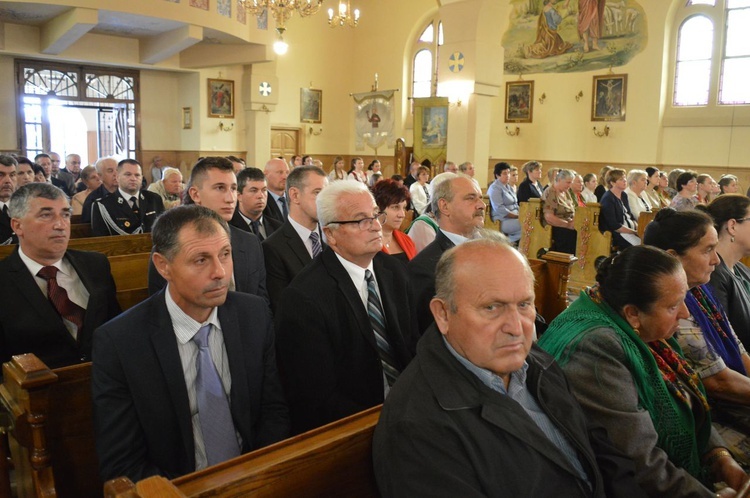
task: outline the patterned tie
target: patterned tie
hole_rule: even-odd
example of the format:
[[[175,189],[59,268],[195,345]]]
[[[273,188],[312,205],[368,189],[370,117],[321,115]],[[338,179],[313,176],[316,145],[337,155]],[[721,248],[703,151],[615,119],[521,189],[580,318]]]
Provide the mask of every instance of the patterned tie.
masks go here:
[[[78,331],[80,331],[83,325],[85,316],[85,310],[70,300],[65,289],[59,286],[56,277],[59,268],[52,266],[44,266],[36,275],[47,280],[48,290],[48,298],[51,303],[60,316],[76,325]]]
[[[376,343],[381,362],[382,368],[387,380],[389,387],[393,385],[400,373],[397,367],[397,363],[392,349],[386,338],[386,323],[382,306],[375,287],[375,280],[370,270],[366,270],[365,275],[368,291],[368,304],[367,306],[369,318],[375,335]]]
[[[279,197],[279,203],[281,204],[281,208],[284,219],[287,219],[288,215],[288,211],[286,203],[286,200],[284,196],[280,196],[282,197]]]
[[[322,247],[320,242],[319,235],[316,231],[312,231],[309,237],[312,243],[312,249],[313,257],[315,257],[322,252]]]
[[[210,323],[201,327],[192,339],[199,348],[197,359],[196,395],[201,429],[204,441],[208,465],[211,466],[235,457],[241,453],[236,436],[229,403],[219,375],[212,359],[208,343],[208,338],[212,327]]]

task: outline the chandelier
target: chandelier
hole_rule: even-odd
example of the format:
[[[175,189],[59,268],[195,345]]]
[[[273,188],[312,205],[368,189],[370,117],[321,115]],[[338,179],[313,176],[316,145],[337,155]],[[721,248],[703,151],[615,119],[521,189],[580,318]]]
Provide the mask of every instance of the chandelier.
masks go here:
[[[261,16],[266,9],[273,17],[277,24],[277,30],[281,30],[282,34],[285,29],[285,23],[292,15],[296,11],[302,18],[317,13],[322,4],[323,0],[239,0],[242,6],[250,13],[256,16]]]
[[[334,14],[334,8],[328,8],[328,23],[333,28],[340,26],[342,27],[347,25],[353,28],[357,26],[360,15],[359,9],[356,9],[352,12],[350,4],[350,0],[339,0],[338,13]]]

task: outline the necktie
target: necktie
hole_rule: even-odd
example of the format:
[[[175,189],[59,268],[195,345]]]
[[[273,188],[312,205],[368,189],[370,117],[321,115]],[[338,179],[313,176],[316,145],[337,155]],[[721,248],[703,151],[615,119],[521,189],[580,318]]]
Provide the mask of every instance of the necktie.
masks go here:
[[[316,231],[312,231],[309,237],[312,243],[312,252],[314,257],[322,252],[322,247],[320,242],[319,235]]]
[[[381,361],[382,368],[388,382],[389,386],[393,385],[401,372],[396,368],[397,363],[392,349],[386,338],[386,323],[382,306],[375,287],[375,280],[370,270],[366,270],[365,275],[368,291],[368,313],[375,337],[378,351]]]
[[[428,204],[430,200],[429,191],[426,185],[424,185],[423,188]]]
[[[130,198],[130,205],[133,212],[136,216],[139,216],[140,212],[138,207],[136,197],[134,196]]]
[[[251,229],[254,234],[259,237],[261,237],[260,231],[259,228],[259,222],[257,221],[251,220],[250,223]]]
[[[192,339],[199,349],[197,359],[196,395],[201,429],[203,437],[207,460],[209,466],[225,461],[239,455],[240,451],[231,414],[229,402],[223,388],[222,382],[212,359],[208,343],[208,338],[212,327],[210,323],[201,327]]]
[[[288,218],[288,211],[286,203],[286,200],[284,196],[280,196],[282,197],[279,197],[279,203],[281,204],[281,208],[284,219]]]
[[[85,314],[85,310],[70,300],[65,289],[59,286],[56,277],[59,268],[52,266],[45,266],[36,274],[47,281],[48,289],[48,298],[60,316],[76,325],[78,331],[80,331],[83,325]]]
[[[2,211],[5,216],[8,217],[9,217],[9,213],[7,204],[4,204],[3,207]]]

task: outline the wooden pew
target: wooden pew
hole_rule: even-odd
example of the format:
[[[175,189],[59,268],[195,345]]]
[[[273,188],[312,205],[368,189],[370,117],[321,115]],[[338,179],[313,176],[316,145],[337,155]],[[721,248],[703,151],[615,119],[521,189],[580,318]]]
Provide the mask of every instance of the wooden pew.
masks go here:
[[[7,432],[14,466],[17,494],[20,498],[41,497],[77,498],[102,496],[102,486],[98,473],[98,462],[94,446],[91,391],[91,364],[87,363],[51,370],[33,354],[13,356],[11,361],[3,365],[3,383],[0,387],[0,399],[12,422]]]
[[[249,497],[256,496],[321,498],[326,497],[351,497],[366,498],[379,496],[375,482],[372,464],[372,438],[380,413],[378,406],[298,436],[236,458],[205,470],[189,474],[172,481],[159,477],[148,478],[134,485],[124,478],[108,482],[105,491],[105,498],[138,497],[142,498],[187,497]]]
[[[483,196],[483,202],[486,204],[484,222],[484,228],[489,230],[500,231],[501,225],[501,221],[493,221],[491,215],[492,211],[491,204],[489,197],[485,193]]]
[[[150,253],[138,253],[132,254],[113,256],[108,257],[111,267],[111,272],[114,279],[117,291],[117,299],[123,311],[132,307],[144,300],[148,297],[148,268],[150,257]]]
[[[568,304],[567,292],[570,274],[576,259],[572,254],[550,251],[543,255],[541,259],[532,259],[528,260],[535,278],[535,305],[539,314],[549,323],[567,308]]]
[[[92,237],[76,239],[70,239],[68,246],[71,249],[100,252],[108,256],[113,256],[140,253],[150,253],[152,246],[152,241],[150,232],[145,234],[128,235],[122,236]],[[8,245],[6,246],[0,246],[0,260],[11,254],[17,245]]]
[[[71,239],[83,238],[92,236],[91,225],[87,223],[78,223],[76,224],[71,224]]]
[[[600,205],[596,203],[587,203],[585,207],[577,207],[574,222],[577,233],[576,255],[578,259],[572,268],[569,285],[573,290],[577,291],[587,286],[594,285],[596,274],[596,264],[611,253],[611,243],[612,235],[608,232],[602,234],[598,229],[600,210]]]
[[[519,203],[519,218],[521,226],[521,236],[518,247],[520,252],[528,258],[539,258],[540,250],[549,248],[551,245],[551,228],[548,226],[542,226],[541,222],[542,212],[542,205],[541,200],[533,198],[526,202]]]
[[[653,221],[659,209],[655,209],[649,212],[641,212],[637,221],[638,225],[637,233],[639,238],[643,241],[645,230],[648,224]]]

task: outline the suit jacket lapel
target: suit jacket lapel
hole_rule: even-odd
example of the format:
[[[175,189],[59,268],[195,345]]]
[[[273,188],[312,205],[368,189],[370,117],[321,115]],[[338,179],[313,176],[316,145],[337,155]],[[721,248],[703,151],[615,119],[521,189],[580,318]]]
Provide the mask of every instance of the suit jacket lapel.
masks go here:
[[[241,336],[241,328],[237,318],[237,314],[225,305],[218,308],[218,317],[220,322],[229,364],[230,373],[232,381],[231,394],[231,411],[236,425],[239,429],[238,420],[249,418],[246,411],[250,408],[242,397],[246,393],[250,392],[244,360],[244,348]],[[253,434],[242,434],[244,446],[251,447]]]
[[[79,260],[76,254],[67,251],[65,257],[73,267],[82,283],[90,295],[87,304],[83,327],[84,330],[89,330],[93,331],[89,320],[98,315],[97,311],[106,303],[102,294],[97,292],[97,287],[92,276],[83,266],[83,262]],[[79,343],[81,339],[81,331],[79,330],[78,339]]]
[[[16,248],[8,258],[10,264],[11,282],[15,282],[22,295],[26,298],[31,305],[31,309],[35,310],[44,316],[44,320],[50,323],[59,322],[59,327],[55,328],[74,348],[77,347],[75,340],[65,326],[61,318],[47,298],[42,292],[26,266],[21,259]]]
[[[359,330],[363,335],[368,343],[374,348],[377,348],[367,312],[361,299],[359,291],[355,286],[351,278],[345,269],[338,260],[332,249],[326,249],[320,256],[322,257],[329,274],[336,280],[341,293],[345,298],[356,318]]]
[[[191,468],[195,469],[195,451],[189,400],[176,338],[170,317],[166,307],[165,294],[166,290],[161,290],[157,298],[151,301],[149,332],[155,353],[161,366],[163,378],[170,394],[171,404],[176,415],[178,425],[183,444],[183,449],[186,453]]]
[[[241,239],[242,234],[242,230],[231,225],[230,226],[230,230],[232,250],[232,255],[234,267],[234,276],[235,290],[245,292],[247,291],[245,283],[246,283],[248,276],[241,273],[243,270],[247,270],[250,266],[247,253],[246,248]]]
[[[398,311],[398,303],[395,302],[395,295],[396,291],[393,279],[393,273],[382,264],[382,257],[389,257],[383,254],[383,256],[376,255],[373,261],[373,265],[384,311],[387,323],[386,330],[388,334],[387,338],[397,358],[402,358],[400,352],[408,348],[403,340],[404,333],[401,329]],[[406,365],[402,365],[399,366],[402,370]]]
[[[299,235],[292,225],[288,221],[283,224],[282,230],[287,240],[287,244],[292,253],[297,257],[302,266],[307,265],[312,259]]]

